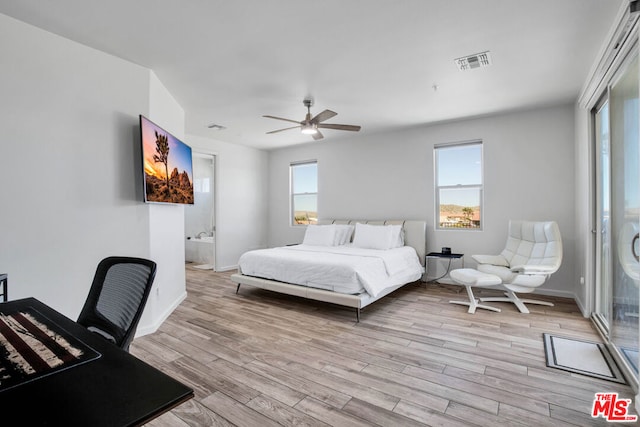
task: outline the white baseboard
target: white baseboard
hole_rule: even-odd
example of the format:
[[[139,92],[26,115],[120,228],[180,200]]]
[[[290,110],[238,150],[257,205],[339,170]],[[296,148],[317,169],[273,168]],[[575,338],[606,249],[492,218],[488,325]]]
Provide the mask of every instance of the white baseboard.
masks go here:
[[[188,294],[185,291],[181,296],[177,298],[161,316],[159,316],[155,323],[146,326],[141,328],[138,328],[136,332],[135,337],[140,337],[146,335],[151,334],[157,331],[162,324],[172,313],[179,305],[179,304],[185,300]]]
[[[559,290],[547,289],[537,288],[534,292],[529,295],[546,295],[564,298],[568,298],[574,300],[576,300],[574,292]],[[521,295],[527,295],[525,294],[518,294],[516,291],[516,294]]]
[[[582,313],[583,317],[588,318],[592,315],[591,314],[587,308],[586,308],[581,300],[574,295],[573,298],[581,313]]]
[[[231,266],[227,266],[218,268],[217,267],[215,271],[219,272],[223,272],[227,271],[236,270],[238,269],[238,266],[237,265],[233,265]]]

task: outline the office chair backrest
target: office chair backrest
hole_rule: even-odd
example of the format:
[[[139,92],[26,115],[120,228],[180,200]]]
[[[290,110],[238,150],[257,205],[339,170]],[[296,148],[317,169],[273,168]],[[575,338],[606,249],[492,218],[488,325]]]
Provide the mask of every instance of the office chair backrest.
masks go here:
[[[152,286],[156,271],[156,263],[147,259],[127,257],[109,257],[102,260],[98,265],[87,299],[79,316],[77,322],[92,331],[97,333],[127,351],[133,338]]]
[[[561,264],[563,247],[559,227],[555,221],[546,221],[540,222],[517,220],[511,220],[509,223],[509,233],[506,246],[502,254],[512,267],[519,265],[537,265],[553,267],[557,270]]]

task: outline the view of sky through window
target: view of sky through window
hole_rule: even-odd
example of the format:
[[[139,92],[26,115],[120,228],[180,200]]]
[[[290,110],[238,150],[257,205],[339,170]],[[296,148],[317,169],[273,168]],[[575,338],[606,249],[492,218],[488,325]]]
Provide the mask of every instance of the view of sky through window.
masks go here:
[[[307,164],[296,165],[293,169],[293,193],[297,194],[306,193],[317,193],[317,163],[309,163]],[[312,205],[309,204],[310,202],[309,198],[301,198],[301,205],[297,205],[297,208],[304,209],[316,209],[315,198],[314,196]]]
[[[481,159],[482,147],[480,144],[468,145],[466,144],[449,147],[442,147],[437,150],[438,156],[438,186],[469,185],[474,185],[482,182],[482,170]]]

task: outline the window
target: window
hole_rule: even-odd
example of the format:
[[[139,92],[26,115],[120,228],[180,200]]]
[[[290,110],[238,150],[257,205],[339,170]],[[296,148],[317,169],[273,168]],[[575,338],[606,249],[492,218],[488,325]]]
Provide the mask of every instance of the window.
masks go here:
[[[441,229],[481,229],[482,224],[483,174],[482,147],[482,141],[438,145],[434,147],[436,208],[436,228]]]
[[[294,163],[290,165],[290,181],[291,203],[291,225],[298,225],[315,224],[317,221],[317,161],[310,161],[306,162]]]

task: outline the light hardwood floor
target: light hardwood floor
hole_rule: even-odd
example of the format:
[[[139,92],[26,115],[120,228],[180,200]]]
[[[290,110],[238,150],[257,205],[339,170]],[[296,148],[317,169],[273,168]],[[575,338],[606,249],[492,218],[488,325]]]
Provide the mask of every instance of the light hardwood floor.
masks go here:
[[[418,283],[410,284],[363,310],[359,324],[352,309],[285,296],[244,286],[237,295],[228,274],[199,270],[187,267],[187,297],[156,333],[135,339],[130,352],[195,389],[195,398],[151,422],[148,426],[274,426],[278,425],[341,426],[510,425],[521,426],[609,425],[603,418],[592,419],[590,413],[595,392],[617,391],[621,398],[634,398],[631,388],[546,367],[542,334],[547,333],[599,341],[598,335],[588,319],[583,318],[573,300],[544,297],[555,302],[555,307],[531,306],[531,315],[520,314],[510,303],[490,303],[503,309],[500,313],[481,310],[471,316],[464,306],[449,304],[449,300],[467,296],[456,286]],[[486,296],[496,291],[483,291]]]

